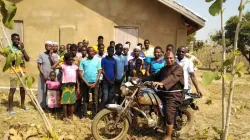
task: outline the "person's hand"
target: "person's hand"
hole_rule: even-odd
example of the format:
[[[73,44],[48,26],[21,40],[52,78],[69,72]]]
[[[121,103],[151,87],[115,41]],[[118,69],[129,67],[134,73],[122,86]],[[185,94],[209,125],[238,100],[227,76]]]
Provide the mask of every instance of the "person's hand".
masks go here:
[[[154,86],[158,86],[162,87],[163,85],[163,83],[159,82],[153,82],[152,85]]]
[[[199,90],[197,90],[198,95],[201,97],[203,96],[201,91]]]
[[[21,42],[19,42],[18,46],[22,51],[24,48],[24,44]]]
[[[43,75],[43,78],[45,82],[47,81],[47,77],[44,73]]]
[[[77,96],[81,95],[80,94],[80,90],[79,86],[76,90]]]
[[[97,83],[93,83],[93,85],[92,83],[90,87],[92,88],[95,88],[96,84]]]
[[[86,83],[87,86],[90,87],[92,86],[92,84]]]

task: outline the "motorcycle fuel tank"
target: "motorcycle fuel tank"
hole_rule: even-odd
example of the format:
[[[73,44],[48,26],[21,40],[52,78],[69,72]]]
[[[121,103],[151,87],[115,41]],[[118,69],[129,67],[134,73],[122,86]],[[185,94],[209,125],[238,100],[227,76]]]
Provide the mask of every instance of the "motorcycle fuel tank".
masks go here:
[[[156,100],[155,96],[157,96],[154,91],[153,89],[147,88],[141,88],[141,95],[138,99],[138,101],[140,104],[147,105],[158,105]]]

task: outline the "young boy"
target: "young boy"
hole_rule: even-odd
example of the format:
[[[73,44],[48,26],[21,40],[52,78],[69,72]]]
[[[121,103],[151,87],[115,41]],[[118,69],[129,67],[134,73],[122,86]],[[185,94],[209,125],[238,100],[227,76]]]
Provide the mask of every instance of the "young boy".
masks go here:
[[[83,88],[82,96],[83,104],[82,108],[83,112],[82,116],[83,118],[87,117],[87,109],[89,101],[89,95],[90,91],[92,94],[93,105],[92,110],[92,117],[94,117],[96,115],[98,107],[98,90],[99,80],[101,72],[101,64],[98,58],[94,57],[95,52],[94,51],[93,47],[89,47],[88,49],[87,47],[87,52],[88,56],[87,59],[83,60],[81,60],[79,70],[79,75],[82,80],[83,80],[82,84]],[[84,74],[83,72],[84,70]]]
[[[128,63],[128,62],[127,58],[122,55],[123,48],[122,44],[118,43],[115,47],[116,52],[114,56],[114,58],[116,62],[117,65],[116,70],[117,71],[115,83],[115,94],[119,95],[118,96],[118,98],[116,100],[117,103],[121,103],[122,101],[120,88],[122,81],[123,81],[126,74]]]
[[[108,50],[108,55],[102,59],[101,63],[102,67],[103,79],[103,87],[102,98],[101,109],[103,109],[104,108],[106,104],[111,104],[113,102],[114,94],[114,85],[116,74],[116,62],[114,58],[113,57],[114,52],[114,48],[113,46],[109,46],[107,52]]]

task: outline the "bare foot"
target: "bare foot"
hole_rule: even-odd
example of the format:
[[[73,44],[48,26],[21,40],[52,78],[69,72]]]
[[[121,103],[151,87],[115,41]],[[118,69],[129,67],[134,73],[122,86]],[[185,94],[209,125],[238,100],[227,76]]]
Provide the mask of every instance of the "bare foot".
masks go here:
[[[171,135],[170,137],[168,136],[166,136],[165,138],[164,136],[164,140],[171,140]]]

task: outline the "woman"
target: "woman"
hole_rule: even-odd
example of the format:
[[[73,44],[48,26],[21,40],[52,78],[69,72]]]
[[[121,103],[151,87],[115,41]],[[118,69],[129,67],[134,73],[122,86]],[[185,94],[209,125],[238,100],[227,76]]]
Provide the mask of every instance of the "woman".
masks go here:
[[[146,75],[147,76],[148,76],[159,71],[161,68],[165,66],[165,61],[166,60],[162,59],[162,48],[159,46],[158,46],[154,48],[154,58],[150,58],[147,62]]]
[[[133,50],[134,55],[133,59],[129,60],[128,64],[128,68],[130,75],[134,75],[132,73],[134,69],[135,71],[136,65],[136,61],[137,59],[141,59],[142,61],[142,67],[144,63],[144,62],[139,56],[141,55],[139,55],[141,51],[141,49],[138,45],[136,48],[135,46],[134,52]]]

